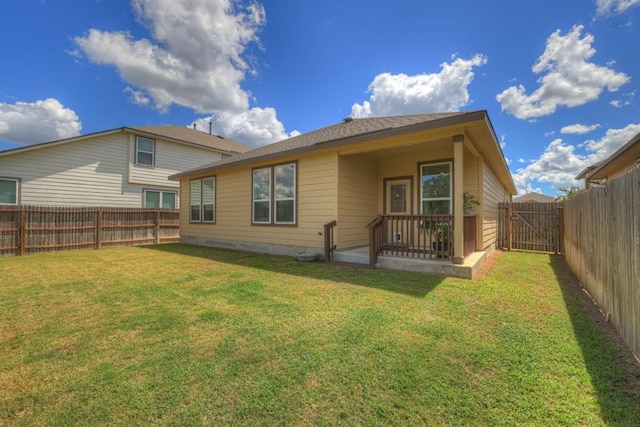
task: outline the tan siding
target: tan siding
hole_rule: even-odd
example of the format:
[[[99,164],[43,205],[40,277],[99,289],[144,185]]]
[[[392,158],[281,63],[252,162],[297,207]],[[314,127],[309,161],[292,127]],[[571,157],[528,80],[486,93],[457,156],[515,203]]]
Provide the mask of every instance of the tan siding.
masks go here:
[[[338,247],[343,248],[367,245],[369,239],[366,225],[377,216],[377,194],[378,190],[377,177],[377,159],[363,156],[349,156],[339,158],[338,212]]]
[[[298,216],[297,226],[251,225],[252,199],[252,167],[248,166],[220,171],[216,176],[216,224],[189,224],[188,178],[181,181],[181,199],[182,204],[181,215],[181,235],[190,236],[220,241],[251,242],[290,246],[302,249],[307,248],[322,250],[324,242],[322,234],[324,224],[335,219],[334,192],[336,177],[334,172],[336,157],[335,153],[298,158],[298,180],[297,196]],[[295,159],[278,161],[280,163]]]
[[[483,164],[483,187],[481,205],[483,216],[483,249],[488,249],[496,244],[497,237],[498,215],[498,203],[508,201],[507,192],[486,164]]]

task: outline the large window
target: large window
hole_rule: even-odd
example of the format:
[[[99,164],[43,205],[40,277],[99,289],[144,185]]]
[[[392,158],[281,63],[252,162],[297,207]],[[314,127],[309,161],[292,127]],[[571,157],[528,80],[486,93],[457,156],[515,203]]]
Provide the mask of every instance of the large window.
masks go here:
[[[421,214],[426,215],[450,215],[452,212],[452,177],[451,173],[452,167],[452,162],[444,162],[440,163],[423,164],[420,168],[421,172]]]
[[[194,222],[215,223],[215,176],[190,181],[190,222]]]
[[[144,190],[144,208],[155,208],[174,209],[176,208],[177,194],[175,191],[147,190]]]
[[[139,165],[154,166],[155,150],[155,141],[151,139],[140,137],[136,137],[136,142],[135,163]]]
[[[0,204],[11,205],[18,205],[18,180],[9,178],[0,178]]]
[[[296,163],[290,163],[270,167],[255,169],[253,171],[252,220],[253,224],[275,224],[292,225],[296,224]]]

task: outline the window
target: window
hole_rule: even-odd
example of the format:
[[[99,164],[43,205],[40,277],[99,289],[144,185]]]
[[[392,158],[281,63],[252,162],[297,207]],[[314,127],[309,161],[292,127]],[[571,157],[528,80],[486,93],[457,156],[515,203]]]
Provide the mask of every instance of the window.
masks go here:
[[[177,194],[175,191],[145,190],[144,191],[144,208],[153,208],[174,209],[176,208]]]
[[[136,137],[136,144],[135,163],[139,165],[154,166],[155,148],[155,142],[154,140],[141,137]]]
[[[296,163],[280,165],[253,170],[252,219],[252,223],[257,224],[275,224],[292,225],[296,224]]]
[[[0,205],[4,204],[13,205],[18,205],[18,180],[9,178],[0,178]]]
[[[196,222],[215,223],[215,177],[207,177],[209,178],[198,179],[190,181],[190,222]]]
[[[451,176],[452,162],[443,162],[441,163],[424,164],[420,166],[421,174],[421,213],[425,215],[450,215],[452,212],[452,181]]]

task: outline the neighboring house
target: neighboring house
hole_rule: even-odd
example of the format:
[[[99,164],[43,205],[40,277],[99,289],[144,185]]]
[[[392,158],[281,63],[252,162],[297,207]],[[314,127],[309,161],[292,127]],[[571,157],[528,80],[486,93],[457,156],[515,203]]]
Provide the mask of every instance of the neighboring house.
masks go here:
[[[617,177],[629,171],[640,164],[640,133],[633,138],[614,153],[606,159],[583,170],[575,179],[578,180],[585,179],[585,188],[589,188],[593,184],[600,184]]]
[[[178,208],[179,185],[168,179],[170,175],[250,150],[248,146],[241,143],[181,126],[140,126],[120,128],[66,139],[27,146],[0,152],[0,205],[81,206],[148,207]]]
[[[419,214],[436,214],[449,216],[453,227],[453,253],[447,264],[463,264],[464,215],[462,207],[465,192],[474,196],[481,204],[473,208],[477,216],[472,220],[475,230],[472,250],[493,250],[497,241],[498,203],[510,200],[516,189],[486,111],[474,111],[358,119],[347,118],[341,123],[294,137],[170,177],[181,182],[181,240],[186,243],[239,249],[285,255],[294,255],[302,251],[328,253],[325,241],[332,242],[325,233],[331,232],[338,252],[370,245],[370,229],[366,226],[378,218],[385,221],[400,217],[414,228],[395,232],[394,236],[407,252],[425,221]]]
[[[546,203],[555,202],[556,200],[554,197],[548,196],[540,193],[532,192],[526,194],[522,196],[515,197],[512,199],[513,203],[535,202],[538,203]]]

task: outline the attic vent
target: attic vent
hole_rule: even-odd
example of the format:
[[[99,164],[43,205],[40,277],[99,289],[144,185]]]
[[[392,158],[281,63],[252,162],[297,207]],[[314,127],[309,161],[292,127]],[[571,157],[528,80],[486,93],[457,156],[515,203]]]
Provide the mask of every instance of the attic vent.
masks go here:
[[[350,116],[345,118],[343,120],[344,124],[345,123],[353,121],[353,117]]]

